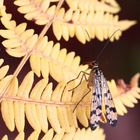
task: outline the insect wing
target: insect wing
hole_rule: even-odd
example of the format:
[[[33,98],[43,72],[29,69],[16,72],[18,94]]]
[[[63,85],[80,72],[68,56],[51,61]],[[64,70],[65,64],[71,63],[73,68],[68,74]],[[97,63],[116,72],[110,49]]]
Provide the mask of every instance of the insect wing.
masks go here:
[[[100,79],[101,80],[100,74],[97,70],[97,72],[95,72],[94,79],[93,79],[95,91],[93,93],[91,108],[90,119],[90,126],[92,130],[95,130],[98,125],[99,121],[101,117],[102,111],[101,112],[102,104],[102,95],[101,86],[100,81],[101,83]]]
[[[113,100],[112,96],[108,87],[107,82],[102,72],[101,71],[102,86],[101,90],[102,88],[102,94],[104,97],[105,111],[106,109],[106,116],[108,121],[111,126],[116,126],[117,122],[117,114],[115,106]]]

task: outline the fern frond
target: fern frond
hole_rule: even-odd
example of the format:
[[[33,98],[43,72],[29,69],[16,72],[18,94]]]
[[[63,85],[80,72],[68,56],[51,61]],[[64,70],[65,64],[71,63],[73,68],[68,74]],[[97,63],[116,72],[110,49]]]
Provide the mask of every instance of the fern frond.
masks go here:
[[[118,13],[120,10],[120,8],[118,4],[115,0],[101,0],[103,1],[95,0],[73,0],[75,1],[71,0],[66,0],[66,1],[68,5],[71,9],[75,10],[79,9],[83,11],[84,10],[93,11],[97,11],[95,12],[100,11],[101,11],[113,13]]]
[[[7,127],[11,131],[15,131],[15,126],[20,134],[15,139],[24,138],[25,120],[25,116],[30,126],[35,130],[28,139],[37,139],[41,131],[48,133],[48,122],[57,134],[50,139],[56,139],[69,138],[73,127],[75,131],[71,134],[74,139],[78,139],[86,133],[84,128],[83,130],[78,129],[78,121],[85,127],[89,127],[90,108],[92,93],[85,97],[83,101],[79,105],[73,113],[74,107],[87,91],[87,84],[84,80],[73,92],[67,90],[73,88],[79,82],[80,78],[73,82],[64,89],[66,82],[76,77],[80,71],[87,71],[88,65],[80,65],[80,57],[76,57],[74,52],[67,53],[66,49],[60,49],[60,45],[48,40],[46,36],[41,38],[39,43],[35,46],[36,43],[39,37],[35,34],[33,29],[26,30],[26,23],[22,23],[17,26],[15,21],[11,20],[12,16],[11,14],[7,14],[4,6],[0,5],[1,22],[5,26],[6,30],[0,30],[0,35],[7,39],[2,42],[9,54],[15,57],[21,57],[31,53],[30,62],[32,70],[39,76],[42,74],[45,79],[41,80],[33,86],[34,80],[34,75],[32,71],[27,74],[21,84],[18,86],[18,79],[12,75],[6,77],[7,69],[9,68],[0,68],[0,75],[0,91],[1,111],[2,117]],[[56,36],[59,40],[62,36],[67,40],[75,35],[83,43],[92,38],[96,37],[100,40],[106,39],[117,29],[125,30],[131,25],[135,24],[135,20],[131,22],[127,21],[118,21],[118,17],[111,14],[100,11],[96,12],[89,11],[91,12],[76,10],[74,11],[71,9],[66,12],[63,8],[61,8],[53,24],[53,28]],[[125,84],[118,85],[112,80],[109,84],[113,94],[115,104],[119,115],[123,115],[128,112],[125,106],[134,107],[134,105],[140,97],[140,89],[136,83],[138,82],[139,75],[131,81],[130,87]],[[35,13],[39,16],[38,11],[33,11],[37,9],[27,4],[27,2],[24,6],[21,11],[25,13],[28,11],[27,18],[32,18]],[[49,73],[59,83],[53,91],[53,84],[48,82],[48,77]],[[49,18],[44,21],[43,16],[37,21],[44,24],[45,24]],[[54,10],[48,8],[49,6],[45,9],[51,16]],[[113,39],[118,39],[122,32],[114,35]],[[19,4],[22,1],[18,0]],[[9,85],[7,89],[4,88]],[[4,137],[5,140],[8,137]]]
[[[2,42],[2,43],[6,49],[7,53],[12,56],[16,57],[20,57],[24,56],[30,52],[32,49],[32,53],[30,57],[30,63],[32,70],[38,75],[36,76],[41,76],[41,73],[44,78],[48,78],[49,72],[53,78],[57,81],[67,80],[65,81],[67,81],[75,77],[80,71],[84,71],[89,67],[86,65],[80,65],[80,57],[78,56],[75,57],[75,53],[73,52],[67,53],[67,49],[61,49],[60,51],[60,45],[61,44],[57,43],[55,45],[53,41],[48,41],[48,38],[45,36],[40,42],[36,48],[37,49],[33,49],[33,47],[37,41],[38,39],[38,35],[34,34],[34,30],[30,29],[26,30],[26,23],[22,23],[16,26],[16,22],[10,19],[12,18],[5,13],[3,17],[1,19],[2,24],[8,29],[4,30],[0,30],[0,35],[5,38],[6,38],[6,40]]]
[[[61,132],[60,134],[54,134],[54,130],[52,129],[48,130],[45,134],[41,139],[42,140],[55,140],[53,139],[62,140],[80,140],[82,139],[87,140],[92,139],[97,140],[95,139],[101,140],[105,140],[105,136],[103,130],[104,129],[99,128],[94,131],[92,131],[92,130],[88,128],[89,129],[80,129],[74,130],[76,129],[70,129],[72,130],[68,133]],[[28,140],[37,140],[39,136],[40,132],[35,131],[33,132],[32,132],[28,138]],[[17,140],[24,140],[25,135],[24,132],[20,132],[16,138],[14,139]],[[3,136],[2,140],[8,140],[8,136],[6,135],[4,136]]]
[[[44,37],[38,46],[33,52],[30,58],[30,62],[32,70],[39,76],[40,76],[42,72],[43,77],[48,77],[49,72],[53,78],[57,81],[67,80],[65,81],[67,81],[75,77],[79,72],[80,71],[84,71],[87,69],[87,65],[81,66],[83,65],[79,65],[80,61],[80,57],[74,57],[75,53],[73,52],[67,54],[67,53],[66,49],[64,49],[60,50],[59,44],[55,44],[54,46],[52,41],[48,41],[47,37]],[[15,57],[20,57],[25,55],[29,53],[33,48],[38,38],[38,35],[34,34],[33,35],[34,31],[33,29],[25,30],[26,28],[26,23],[22,23],[17,26],[16,27],[16,22],[11,20],[11,14],[9,17],[9,15],[5,13],[3,17],[1,18],[2,24],[8,29],[6,30],[0,30],[0,34],[5,38],[7,38],[7,40],[3,41],[3,45],[7,48],[7,52],[11,55]],[[76,32],[77,37],[81,38],[81,37],[84,39],[83,35],[82,37],[82,33],[80,30],[83,28],[78,27],[76,28],[77,34]],[[97,35],[101,36],[102,35],[99,31],[99,34],[96,33],[96,37]],[[119,36],[117,35],[121,33],[119,32],[113,37]],[[57,24],[57,29],[59,29],[59,24]],[[71,35],[75,32],[70,31]],[[77,16],[75,14],[75,20]],[[65,28],[65,31],[67,31],[67,28]],[[96,28],[100,30],[102,28]],[[75,29],[75,28],[76,27],[72,28]],[[62,71],[59,70],[62,69]],[[93,36],[93,31],[92,34]]]
[[[122,30],[123,31],[127,29],[133,25],[136,24],[136,21],[123,20],[119,21],[118,16],[119,15],[113,15],[108,13],[109,12],[117,12],[119,9],[119,5],[118,7],[114,0],[110,1],[99,1],[95,0],[95,1],[88,0],[83,0],[79,2],[79,0],[71,1],[72,0],[67,0],[68,5],[69,3],[70,9],[67,11],[63,8],[60,9],[56,18],[54,22],[53,23],[53,30],[55,37],[56,35],[57,40],[60,40],[62,36],[67,42],[69,39],[69,37],[73,37],[76,36],[78,40],[84,44],[91,39],[94,39],[95,37],[101,41],[110,37],[111,34],[118,29]],[[51,16],[52,18],[55,12],[55,7],[53,6],[50,7],[47,12],[40,12],[42,11],[42,7],[41,6],[44,1],[39,1],[29,2],[30,0],[26,1],[29,4],[23,5],[21,0],[14,1],[16,5],[21,6],[19,11],[22,13],[25,13],[25,17],[26,19],[35,21],[35,23],[41,25],[46,25],[49,20]],[[118,40],[122,33],[122,32],[119,33],[115,34],[113,39],[112,40],[116,39]],[[106,2],[114,6],[114,7],[109,6]],[[90,6],[92,10],[88,11],[90,8]],[[105,14],[105,10],[108,12],[106,13]],[[39,5],[40,6],[35,6],[35,5]],[[32,8],[32,7],[36,7],[37,8]],[[80,6],[80,10],[78,9]],[[31,8],[28,7],[30,6]]]
[[[138,103],[137,99],[140,99],[140,88],[138,87],[138,83],[140,75],[139,73],[135,75],[134,75],[131,80],[129,85],[128,85],[122,80],[119,81],[119,84],[115,83],[114,80],[111,80],[111,82],[109,82],[109,86],[112,93],[114,97],[114,100],[117,111],[119,115],[125,115],[123,114],[127,113],[127,108],[125,107],[128,107],[133,108],[136,103]]]
[[[57,87],[53,93],[52,90],[52,83],[48,84],[46,79],[44,79],[40,81],[36,84],[32,90],[31,90],[33,83],[33,72],[29,72],[24,79],[19,87],[17,92],[17,87],[18,83],[16,77],[11,84],[12,85],[10,89],[8,90],[6,95],[2,97],[1,110],[2,116],[7,127],[10,131],[14,131],[16,125],[17,130],[20,132],[24,131],[25,123],[25,114],[28,121],[34,130],[46,132],[48,129],[48,121],[49,119],[51,125],[55,130],[56,132],[60,133],[62,129],[59,122],[57,112],[57,107],[55,105],[55,99],[53,99],[56,95],[55,96],[55,92],[59,92],[61,89],[61,94],[62,92],[62,86],[60,90],[60,83]],[[6,84],[7,79],[1,83],[1,87]],[[53,105],[54,103],[54,106],[46,106],[46,101],[48,101],[48,103]]]
[[[9,65],[3,66],[2,65],[4,61],[3,59],[0,59],[0,80],[2,80],[6,75],[9,69]]]
[[[95,12],[89,11],[91,12],[84,11],[80,12],[79,10],[74,11],[70,9],[69,10],[65,12],[63,8],[61,8],[58,15],[59,19],[56,19],[53,23],[53,31],[58,41],[59,40],[60,40],[62,36],[67,42],[69,39],[69,37],[74,37],[75,35],[77,39],[84,44],[91,39],[94,39],[95,37],[101,41],[102,41],[105,39],[109,38],[112,33],[117,30],[120,29],[121,31],[115,34],[111,40],[112,42],[114,39],[118,40],[122,33],[122,31],[124,31],[129,28],[135,24],[136,24],[136,21],[122,20],[119,21],[119,19],[118,15],[114,15],[100,11],[99,12]]]
[[[14,4],[21,7],[18,8],[18,10],[19,12],[25,14],[25,16],[24,17],[29,20],[34,20],[35,18],[36,22],[37,23],[42,22],[46,24],[48,23],[51,18],[52,18],[55,13],[56,6],[54,5],[53,4],[50,8],[51,1],[49,0],[43,0],[39,1],[37,0],[31,1],[33,0],[27,0],[23,2],[23,0],[15,0]]]
[[[14,131],[15,128],[14,115],[15,117],[14,112],[13,101],[9,101],[3,100],[1,103],[1,109],[2,117],[6,125],[10,131]],[[6,77],[2,80],[0,84],[3,90],[4,89],[6,84],[7,86],[10,82],[10,85],[8,89],[5,94],[4,96],[1,90],[0,94],[1,92],[1,97],[6,96],[12,96],[10,95],[16,96],[16,95],[18,88],[18,83],[17,78],[14,78],[12,76],[8,76]],[[14,79],[12,80],[12,79],[12,78],[13,78]],[[12,81],[11,83],[11,79]]]
[[[2,138],[2,140],[8,140],[8,136],[6,135],[5,134]]]
[[[23,2],[22,0],[15,0],[14,4],[18,6],[19,6],[18,10],[21,14],[22,13],[26,15],[24,17],[28,20],[35,20],[35,23],[41,25],[42,25],[46,24],[53,15],[55,12],[55,5],[52,5],[50,8],[50,4],[51,2],[47,0],[39,1],[35,0],[35,1],[28,0]],[[92,11],[100,11],[113,13],[117,13],[120,9],[119,5],[114,1],[108,1],[106,5],[106,1],[102,1],[94,0],[95,1],[87,0],[81,0],[79,3],[79,0],[71,1],[73,0],[68,0],[66,1],[70,8],[71,9],[75,10],[79,9],[83,11],[83,10]]]
[[[53,129],[58,133],[65,132],[70,132],[71,127],[78,128],[78,120],[85,127],[89,127],[88,121],[90,117],[90,107],[92,95],[92,92],[86,96],[77,108],[74,113],[73,110],[78,101],[87,93],[87,82],[83,81],[80,86],[76,88],[73,93],[67,90],[72,88],[80,82],[77,80],[66,87],[64,91],[65,82],[60,82],[53,91],[52,87],[52,83],[48,83],[48,79],[41,79],[33,88],[33,72],[29,72],[25,77],[20,86],[18,87],[17,77],[14,79],[11,84],[12,85],[7,92],[2,98],[1,108],[2,116],[6,125],[10,131],[14,131],[16,125],[16,127],[19,132],[23,132],[25,125],[25,114],[29,123],[33,129],[39,132],[42,130],[45,134],[48,130],[48,121]],[[118,86],[117,87],[115,83],[112,79],[111,84],[109,81],[109,86],[113,96],[117,111],[119,115],[123,115],[128,112],[125,106],[132,107],[134,106],[134,103],[137,103],[137,99],[140,99],[140,88],[136,85],[138,81],[139,75],[138,75],[131,81],[134,81],[131,88],[126,91],[122,94]],[[6,77],[1,84],[1,87],[8,81]]]
[[[29,123],[33,129],[39,132],[42,130],[43,132],[47,132],[48,128],[48,121],[49,121],[52,128],[58,133],[59,133],[63,130],[65,132],[70,132],[71,127],[75,127],[76,128],[78,127],[77,118],[78,114],[74,113],[73,115],[73,108],[75,104],[76,103],[72,101],[73,99],[72,94],[67,91],[65,91],[62,96],[62,94],[65,84],[64,82],[60,82],[54,90],[52,88],[52,83],[47,84],[49,82],[45,79],[40,80],[32,89],[33,83],[33,72],[29,72],[25,77],[20,86],[18,88],[18,83],[17,78],[14,78],[9,89],[6,94],[2,97],[1,110],[2,116],[7,127],[10,131],[14,131],[16,125],[17,130],[20,132],[24,131],[25,123],[25,113],[27,119]],[[1,83],[1,87],[5,85],[9,80],[10,79],[9,77],[4,79]],[[88,128],[88,124],[83,124],[87,126]],[[75,96],[74,99],[75,101]]]
[[[32,35],[34,34],[34,30],[32,29],[25,30],[27,25],[26,23],[22,23],[17,26],[16,27],[16,22],[13,20],[11,20],[12,16],[7,16],[10,14],[5,14],[1,19],[2,24],[8,29],[6,30],[2,30],[1,28],[0,33],[0,35],[8,40],[3,41],[2,44],[7,48],[7,52],[11,55],[16,55],[16,57],[20,57],[23,56],[30,51],[35,43],[36,43],[37,39],[37,35]],[[22,45],[22,49],[21,47]]]

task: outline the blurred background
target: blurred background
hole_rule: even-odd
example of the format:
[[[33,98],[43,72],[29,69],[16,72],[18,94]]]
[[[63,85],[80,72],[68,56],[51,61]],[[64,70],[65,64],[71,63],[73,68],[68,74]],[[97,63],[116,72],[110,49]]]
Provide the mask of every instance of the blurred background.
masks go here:
[[[128,83],[133,75],[140,71],[140,23],[139,25],[140,19],[140,0],[116,0],[120,5],[122,9],[119,14],[120,19],[124,19],[137,20],[138,23],[123,33],[119,41],[116,41],[108,45],[101,56],[99,62],[99,64],[104,73],[105,77],[109,80],[113,78],[116,80],[122,78]],[[108,125],[104,125],[105,132],[106,136],[106,140],[140,140],[140,102],[132,109],[128,109],[128,113],[124,116],[118,118],[118,124],[116,128],[112,128]],[[86,63],[91,61],[95,59],[98,54],[103,47],[106,41],[100,42],[95,39],[85,45],[78,42],[77,39],[72,39],[68,42],[66,42],[62,39],[60,42],[62,47],[66,47],[70,51],[75,51],[77,55],[80,55],[82,59],[82,63]],[[14,3],[7,0],[4,1],[7,6],[7,11],[13,13],[13,19],[17,21],[18,24],[22,22],[28,22],[28,27],[35,28],[36,33],[40,33],[42,27],[36,25],[32,22],[26,21],[17,11],[17,7],[12,4]],[[11,67],[10,73],[13,73],[19,63],[21,59],[13,58],[6,54],[4,49],[1,45],[0,49],[0,53],[1,57],[5,59],[5,64],[9,64]],[[4,130],[0,132],[0,136],[3,136],[4,134],[9,132],[5,126],[3,122],[0,117],[2,125],[0,125],[0,130]],[[53,40],[57,42],[56,38],[54,37],[51,28],[48,33],[49,39]],[[26,66],[22,71],[23,74],[30,70],[29,64],[28,62]],[[29,127],[29,134],[32,130]],[[11,140],[12,140],[12,134],[8,134],[11,135]],[[0,38],[0,41],[2,41],[2,38]],[[22,79],[22,74],[20,78]]]

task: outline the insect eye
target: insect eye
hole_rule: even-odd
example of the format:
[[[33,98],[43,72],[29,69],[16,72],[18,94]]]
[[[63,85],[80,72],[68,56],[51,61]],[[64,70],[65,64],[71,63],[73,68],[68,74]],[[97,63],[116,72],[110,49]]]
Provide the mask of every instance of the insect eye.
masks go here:
[[[92,61],[91,64],[93,67],[95,65],[95,61]]]
[[[89,65],[91,67],[93,67],[94,63],[92,62],[90,62]]]

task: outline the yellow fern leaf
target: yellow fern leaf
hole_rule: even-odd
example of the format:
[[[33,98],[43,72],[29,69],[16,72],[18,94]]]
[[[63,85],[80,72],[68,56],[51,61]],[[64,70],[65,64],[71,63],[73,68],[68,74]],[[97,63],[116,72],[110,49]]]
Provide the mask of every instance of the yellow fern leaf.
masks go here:
[[[33,81],[33,73],[29,72],[21,84],[17,92],[17,79],[13,80],[12,86],[9,90],[10,92],[4,96],[3,95],[3,100],[1,104],[2,108],[2,115],[5,122],[8,128],[13,132],[16,123],[17,130],[20,132],[24,131],[25,121],[25,113],[27,119],[29,123],[33,129],[39,132],[42,130],[43,132],[47,132],[48,128],[48,120],[51,126],[56,132],[60,134],[62,130],[69,133],[72,127],[77,128],[78,126],[77,119],[83,126],[87,127],[89,126],[88,121],[90,117],[90,104],[92,96],[92,92],[87,96],[84,99],[79,105],[74,113],[73,112],[74,107],[77,103],[87,91],[87,82],[83,81],[74,91],[73,93],[67,90],[72,88],[79,83],[80,78],[73,82],[63,91],[66,82],[60,82],[53,91],[52,88],[52,83],[48,84],[48,81],[44,79],[39,81],[32,89]],[[117,111],[119,115],[123,115],[128,112],[125,106],[132,107],[137,103],[137,98],[140,99],[140,89],[137,85],[139,75],[137,75],[133,78],[132,83],[133,86],[122,94],[122,89],[120,89],[113,80],[109,82],[109,86],[113,96]],[[11,113],[7,117],[7,113]],[[2,82],[6,83],[7,80]],[[8,117],[11,116],[11,119]],[[79,92],[80,89],[80,94]],[[14,121],[15,118],[15,123]]]
[[[38,139],[40,132],[36,131],[33,132],[33,134],[32,132],[28,138],[28,140],[38,140]]]
[[[96,0],[93,1],[89,0],[78,0],[72,1],[73,0],[68,0],[66,1],[70,8],[66,11],[65,12],[65,8],[61,8],[58,12],[57,16],[54,22],[53,23],[53,31],[57,39],[58,40],[59,40],[63,37],[67,42],[71,36],[72,37],[76,36],[78,40],[84,44],[91,39],[93,39],[96,37],[101,41],[110,37],[111,34],[118,29],[122,30],[121,31],[121,32],[114,35],[114,38],[112,38],[112,42],[114,39],[118,40],[122,33],[122,31],[126,30],[130,27],[136,23],[136,21],[123,20],[119,21],[118,19],[118,15],[113,15],[110,13],[117,13],[120,9],[119,5],[117,4],[115,0],[104,0],[100,1]],[[47,1],[34,1],[34,2],[27,0],[27,4],[21,2],[23,1],[19,0],[18,0],[14,3],[19,6],[19,10],[20,12],[25,14],[25,18],[29,20],[34,20],[36,24],[43,25],[47,24],[50,18],[54,16],[55,10],[55,6],[52,6],[49,8],[50,1],[48,1],[47,6],[48,10],[45,12],[43,11],[42,6]]]
[[[136,74],[132,79],[130,83],[132,84],[128,85],[125,85],[125,87],[122,87],[122,85],[117,85],[113,79],[111,82],[108,82],[109,87],[113,96],[115,105],[117,110],[117,112],[119,115],[123,115],[128,112],[127,111],[126,107],[134,107],[134,104],[138,103],[137,99],[140,99],[140,87],[139,89],[138,84],[139,74]],[[88,107],[88,102],[90,103],[92,96],[91,98],[92,93],[91,93],[86,97],[84,99],[77,108],[76,110],[76,114],[77,118],[82,125],[86,127],[88,126],[88,123],[87,118],[88,120],[90,116],[89,115],[90,109]],[[84,80],[74,91],[73,93],[72,102],[78,103],[77,102],[82,98],[80,97],[84,96],[86,92],[87,94],[87,84]],[[82,105],[84,104],[85,106],[84,108]],[[72,89],[72,87],[70,88],[67,89]],[[82,109],[81,110],[81,105],[82,107]],[[75,85],[77,85],[76,83]],[[72,86],[74,87],[76,86]],[[121,87],[121,91],[120,89]],[[80,94],[79,92],[80,90]]]
[[[6,135],[2,137],[2,140],[8,140],[8,136]]]
[[[17,91],[17,87],[18,83],[16,78],[9,84],[11,85],[8,91],[7,92],[9,93],[2,97],[1,109],[2,115],[6,125],[10,131],[14,131],[15,127],[16,125],[16,127],[19,132],[23,132],[24,131],[25,121],[25,113],[27,119],[29,123],[32,127],[35,130],[39,132],[42,130],[43,132],[47,132],[48,128],[48,121],[49,121],[51,125],[57,133],[61,133],[62,130],[66,132],[70,131],[71,127],[78,127],[75,113],[73,118],[73,114],[72,109],[70,106],[74,103],[71,103],[71,97],[67,98],[69,93],[68,92],[64,92],[63,103],[61,100],[62,92],[64,88],[65,84],[64,82],[59,83],[55,89],[56,90],[52,91],[52,84],[48,84],[46,79],[44,79],[40,81],[32,88],[33,82],[33,72],[29,72],[25,77],[18,89]],[[10,77],[6,77],[0,84],[2,88],[11,78]],[[65,103],[68,99],[70,103],[71,104],[68,103],[65,107]],[[76,120],[76,125],[75,123]]]
[[[25,138],[24,134],[25,136],[24,132],[20,132],[16,137],[15,140],[24,140],[24,136]]]
[[[32,127],[36,130],[40,131],[41,129],[46,132],[48,129],[48,123],[46,115],[46,108],[43,107],[43,106],[31,104],[29,103],[30,104],[26,104],[26,116],[28,121]],[[47,84],[47,80],[41,80],[41,82],[40,80],[32,90],[30,94],[30,98],[33,99],[40,100],[41,95]]]
[[[122,30],[121,31],[114,35],[111,39],[112,42],[115,38],[116,39],[118,40],[122,33],[122,31],[123,31],[129,28],[135,24],[136,24],[136,21],[122,20],[120,22],[117,15],[113,16],[112,14],[101,12],[103,11],[99,11],[95,13],[92,11],[89,12],[85,11],[80,12],[80,10],[77,10],[73,11],[70,9],[64,13],[64,9],[63,11],[62,7],[59,11],[59,15],[58,13],[59,18],[54,21],[53,24],[53,31],[57,39],[60,40],[62,36],[65,40],[68,40],[70,35],[70,37],[73,37],[75,35],[79,41],[83,43],[84,44],[87,42],[85,41],[89,41],[89,37],[88,37],[89,35],[91,39],[94,39],[95,37],[101,41],[110,37],[111,34],[118,29]]]
[[[4,60],[2,59],[0,59],[0,80],[4,78],[6,75],[9,69],[9,66],[8,65],[1,67],[2,63],[3,65]]]
[[[116,13],[120,11],[120,7],[119,6],[115,0],[101,0],[103,1],[95,0],[74,0],[76,1],[70,0],[66,0],[66,1],[70,8],[72,8],[74,10],[80,9],[81,10],[97,11],[102,11],[107,12]]]
[[[6,125],[9,129],[10,131],[14,131],[15,128],[14,115],[13,101],[7,101],[3,100],[1,103],[1,108],[2,116],[4,120]],[[7,94],[4,96],[12,96],[10,95],[16,96],[16,95],[18,88],[18,82],[16,78],[15,77],[12,81],[11,83],[10,81],[10,85],[8,89],[5,94]],[[11,82],[12,77],[10,76],[8,76],[2,80],[1,83],[3,85],[7,85],[7,82],[8,84],[10,80]]]
[[[138,74],[134,75],[131,80],[129,85],[125,84],[123,80],[119,81],[119,85],[114,82],[114,81],[113,79],[110,83],[109,81],[109,85],[112,95],[114,96],[114,100],[117,111],[119,115],[123,115],[128,112],[127,111],[126,107],[134,108],[134,104],[138,103],[137,99],[140,99],[140,88],[138,86],[138,81],[140,76],[139,72]]]
[[[22,0],[15,0],[14,4],[18,6],[19,6],[18,11],[21,13],[25,14],[25,18],[29,20],[35,20],[35,24],[36,23],[40,25],[46,24],[48,21],[53,15],[55,11],[55,6],[50,6],[51,2],[46,0],[38,1],[37,0],[33,1],[28,0],[23,2]],[[102,11],[106,12],[117,13],[120,9],[119,5],[114,1],[103,1],[93,0],[95,1],[87,0],[81,0],[79,3],[79,0],[71,1],[73,0],[67,0],[66,2],[69,6],[69,7],[74,10],[81,9],[79,10],[96,11]]]
[[[22,23],[19,25],[17,27],[15,21],[11,21],[5,14],[5,16],[1,18],[1,21],[4,26],[8,29],[6,30],[0,30],[0,35],[5,38],[7,38],[7,40],[3,41],[2,44],[7,48],[7,52],[11,54],[11,55],[15,55],[16,52],[16,57],[20,57],[23,56],[31,50],[37,39],[37,35],[33,35],[34,31],[35,30],[30,29],[25,31],[27,25],[25,24],[27,23]],[[15,23],[14,24],[14,25],[11,24]],[[22,45],[22,49],[21,47]]]
[[[45,139],[49,140],[52,140],[54,133],[53,129],[49,129],[51,130],[47,130],[49,131],[43,136],[41,140],[47,140]]]
[[[94,131],[90,131],[92,130],[88,128],[89,129],[80,129],[74,130],[76,129],[70,129],[72,130],[68,133],[61,132],[60,134],[54,134],[54,133],[53,129],[48,130],[45,134],[41,139],[42,140],[87,140],[91,139],[98,140],[96,139],[101,140],[105,140],[105,136],[103,130],[104,129],[99,128]],[[38,139],[40,133],[36,131],[32,132],[28,138],[28,140],[38,140]],[[20,132],[16,138],[14,139],[17,140],[24,140],[24,132]],[[8,136],[6,135],[4,136],[3,136],[2,140],[8,140]]]
[[[14,4],[21,7],[18,8],[18,10],[19,12],[25,14],[25,18],[29,20],[31,20],[35,19],[37,24],[44,24],[48,23],[49,19],[51,19],[55,13],[56,6],[54,5],[50,6],[51,2],[50,0],[48,1],[49,0],[44,0],[40,1],[36,0],[33,1],[27,0],[23,2],[23,0],[15,0]]]
[[[67,81],[73,78],[82,70],[85,70],[89,67],[86,65],[83,66],[78,64],[80,64],[80,57],[76,56],[78,57],[73,56],[76,54],[73,52],[67,53],[67,50],[65,49],[61,49],[60,51],[60,44],[57,44],[59,43],[53,45],[53,42],[51,41],[47,42],[47,37],[45,37],[42,39],[42,43],[43,45],[40,44],[36,50],[33,53],[30,58],[30,62],[32,70],[39,76],[42,74],[45,78],[47,77],[49,73],[56,81],[60,81],[65,80]],[[61,68],[61,72],[60,70]],[[45,67],[46,66],[48,67]]]
[[[14,102],[15,116],[15,121],[16,127],[19,132],[24,131],[25,123],[25,104],[21,102],[17,101]],[[22,82],[20,86],[19,87],[17,94],[17,97],[22,98],[26,98],[24,99],[28,98],[29,93],[32,87],[34,79],[33,76],[33,72],[29,72],[25,77]]]
[[[78,64],[80,64],[80,57],[75,57],[75,53],[73,52],[67,53],[67,49],[61,49],[60,51],[60,45],[61,44],[57,43],[55,45],[53,41],[48,41],[48,40],[47,36],[44,37],[37,46],[36,46],[34,50],[33,48],[38,39],[38,35],[34,34],[33,35],[34,31],[35,30],[31,29],[26,30],[26,26],[28,26],[24,23],[20,23],[17,27],[15,22],[14,26],[10,24],[14,22],[9,18],[7,18],[7,14],[1,18],[2,23],[7,29],[8,30],[0,30],[0,35],[5,38],[8,39],[2,42],[2,43],[7,50],[6,51],[12,56],[17,57],[21,57],[26,55],[31,51],[33,52],[32,53],[30,57],[30,64],[32,69],[36,74],[36,75],[40,77],[42,73],[43,78],[47,78],[49,74],[50,73],[53,78],[57,81],[61,81],[64,80],[68,81],[73,78],[81,71],[84,71],[89,67],[86,65],[83,66]],[[62,71],[59,70],[62,69]],[[9,28],[6,27],[11,27]]]
[[[3,64],[4,60],[2,59],[0,59],[0,66]]]
[[[4,97],[5,93],[3,92],[5,92],[8,85],[10,84],[11,80],[13,77],[12,75],[7,76],[7,73],[9,69],[9,65],[3,66],[2,65],[4,61],[4,59],[0,59],[0,88],[1,86],[0,91],[0,101],[3,95]],[[11,86],[10,89],[12,86],[11,84]]]
[[[6,30],[0,30],[0,35],[7,39],[1,43],[5,46],[5,47],[10,55],[15,57],[30,56],[30,62],[32,70],[39,76],[42,74],[45,79],[38,81],[33,87],[34,75],[32,71],[25,76],[19,87],[18,84],[18,79],[12,75],[6,76],[9,67],[7,66],[0,68],[0,91],[1,111],[2,117],[7,127],[11,131],[15,131],[15,126],[20,134],[14,139],[24,139],[25,117],[34,131],[28,138],[29,140],[34,139],[38,139],[41,131],[45,133],[44,137],[41,139],[72,139],[76,140],[83,139],[94,139],[98,137],[99,140],[106,139],[101,129],[98,129],[93,132],[91,129],[79,129],[78,121],[85,127],[89,127],[90,109],[92,95],[91,91],[88,96],[86,96],[76,109],[74,113],[73,111],[74,107],[87,91],[87,82],[83,81],[73,92],[69,90],[79,83],[81,76],[69,85],[67,85],[65,91],[64,89],[66,82],[76,77],[80,71],[89,71],[88,66],[86,65],[80,65],[80,57],[76,56],[74,52],[67,53],[66,49],[60,49],[60,44],[56,44],[52,41],[48,41],[47,36],[40,38],[35,34],[33,29],[26,30],[26,23],[22,23],[17,26],[15,21],[11,19],[12,15],[6,13],[6,9],[1,0],[0,7],[1,22],[5,26]],[[81,3],[77,3],[77,7],[76,10],[70,9],[67,11],[63,8],[57,11],[57,15],[53,24],[53,29],[58,41],[62,36],[65,40],[69,40],[69,37],[73,37],[76,36],[83,44],[91,39],[96,37],[101,41],[108,38],[117,28],[123,30],[119,33],[115,34],[112,40],[118,39],[124,30],[135,24],[135,21],[119,21],[118,17],[100,10],[98,4],[103,4],[102,8],[108,3],[112,8],[119,6],[112,0],[94,1],[97,5],[94,13],[93,9],[89,10],[85,10],[87,6],[83,4],[84,0],[82,0]],[[113,80],[109,82],[109,86],[112,92],[115,104],[119,115],[124,115],[127,111],[126,107],[133,107],[138,102],[137,99],[140,99],[140,89],[137,83],[138,83],[139,73],[132,80],[129,86],[122,82],[120,84],[116,84]],[[49,7],[51,2],[56,2],[57,0],[48,1],[44,0],[37,0],[33,1],[27,0],[24,1],[20,0],[16,0],[15,4],[20,6],[19,10],[21,13],[25,13],[25,18],[29,19],[35,19],[37,24],[46,24],[53,17],[56,10],[57,9],[55,5]],[[55,89],[52,88],[53,84],[48,82],[48,78],[49,72],[55,80],[59,82]],[[48,121],[52,129],[48,131]],[[0,64],[2,64],[4,60],[0,60]],[[8,139],[6,135],[2,139]],[[72,2],[67,0],[68,4]],[[109,8],[105,9],[111,12]],[[91,5],[91,1],[86,1],[89,2]],[[53,135],[55,130],[56,134]]]

